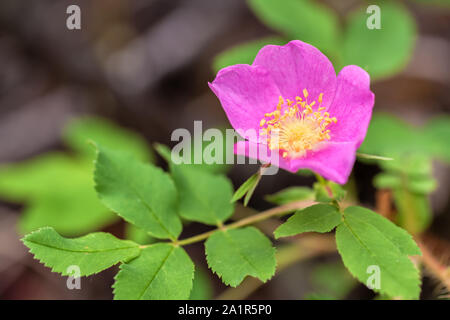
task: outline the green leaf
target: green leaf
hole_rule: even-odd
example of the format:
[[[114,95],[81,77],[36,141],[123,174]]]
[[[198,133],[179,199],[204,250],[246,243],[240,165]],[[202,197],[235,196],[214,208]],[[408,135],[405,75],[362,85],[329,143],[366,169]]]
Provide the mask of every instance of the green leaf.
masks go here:
[[[436,123],[436,133],[429,132],[429,127],[422,128],[414,127],[400,119],[392,115],[382,113],[378,113],[373,115],[366,137],[359,150],[359,152],[375,154],[394,158],[390,161],[375,161],[381,166],[386,169],[415,174],[427,174],[431,172],[431,167],[429,159],[432,157],[440,157],[439,150],[446,150],[445,143],[441,144],[445,138],[437,136],[446,135],[444,128],[440,129],[438,123]],[[430,126],[433,126],[434,121],[430,121]],[[370,162],[370,160],[363,159],[361,160]]]
[[[311,281],[313,285],[320,294],[331,297],[334,299],[341,299],[345,298],[356,285],[356,281],[350,274],[347,270],[342,263],[328,263],[326,264],[322,264],[315,268],[311,276]]]
[[[143,249],[140,256],[128,263],[121,264],[119,273],[115,276],[114,291],[114,299],[119,300],[169,300],[188,299],[192,288],[192,282],[194,274],[194,265],[193,263],[183,248],[164,243],[158,243]]]
[[[132,131],[124,129],[109,121],[101,118],[90,117],[88,118],[80,118],[73,121],[64,129],[63,138],[66,144],[73,150],[79,154],[91,159],[95,159],[95,150],[88,141],[95,141],[103,146],[113,149],[129,152],[142,161],[149,161],[153,162],[154,157],[143,138],[139,135]]]
[[[231,202],[235,202],[240,199],[245,195],[246,195],[245,199],[244,200],[244,206],[246,206],[252,195],[261,178],[261,174],[259,170],[258,172],[254,174],[243,183],[235,192],[232,197]]]
[[[328,52],[333,52],[336,50],[338,41],[340,36],[340,28],[337,15],[327,7],[313,1],[307,0],[284,0],[281,4],[279,0],[249,0],[248,3],[253,12],[266,24],[276,30],[284,34],[289,38],[302,40]]]
[[[380,8],[381,18],[381,29],[368,29],[367,22],[370,18],[370,14],[366,13],[366,7],[362,7],[356,12],[349,17],[344,37],[343,48],[343,59],[344,65],[359,65],[368,71],[372,78],[388,77],[402,70],[406,65],[412,53],[415,41],[416,33],[416,28],[414,20],[406,9],[401,4],[391,1],[386,1],[377,3]]]
[[[410,234],[387,219],[376,213],[366,208],[355,206],[350,206],[343,212],[346,220],[349,216],[353,222],[357,220],[363,223],[369,223],[371,226],[376,228],[380,232],[382,232],[385,237],[397,246],[401,253],[407,255],[420,255],[421,253],[417,245]]]
[[[297,201],[306,200],[310,200],[314,199],[314,192],[311,188],[305,187],[289,187],[276,193],[271,195],[266,195],[265,198],[267,201],[278,205],[282,205],[293,202]]]
[[[96,230],[117,220],[117,216],[109,211],[98,199],[94,187],[91,170],[92,164],[86,161],[75,159],[61,153],[48,153],[17,164],[8,164],[0,166],[0,198],[17,203],[26,203],[25,209],[19,220],[19,229],[21,233],[26,233],[45,226],[51,226],[64,235],[72,236]]]
[[[374,186],[379,189],[394,189],[398,188],[402,186],[402,180],[400,176],[396,174],[382,172],[374,177]]]
[[[152,243],[156,241],[156,239],[151,237],[149,234],[142,229],[137,227],[133,224],[127,223],[125,227],[125,238],[129,240],[133,241],[139,244],[144,245]]]
[[[384,170],[402,175],[403,178],[411,179],[430,177],[432,172],[432,163],[430,158],[426,155],[418,153],[406,153],[406,152],[401,155],[397,156],[395,160],[387,162],[380,163],[380,165]]]
[[[160,153],[169,163],[171,173],[179,194],[179,208],[181,217],[190,220],[212,225],[220,224],[226,220],[233,214],[234,206],[231,202],[233,191],[233,187],[230,181],[224,175],[211,173],[209,170],[204,170],[200,167],[187,164],[174,164],[171,160],[170,152],[166,146],[159,145],[157,149]]]
[[[258,278],[264,283],[274,275],[276,266],[275,255],[275,249],[268,238],[257,229],[253,227],[245,227],[247,228],[218,231],[209,237],[205,244],[208,265],[222,280],[226,284],[235,287],[241,283],[245,277],[249,275]]]
[[[409,235],[387,220],[368,210],[358,207],[350,207],[345,210],[344,214],[345,220],[337,227],[336,234],[337,247],[345,265],[353,275],[365,285],[372,274],[368,268],[376,265],[380,271],[380,288],[374,288],[375,291],[406,299],[418,299],[420,292],[420,280],[418,271],[408,257],[408,254],[417,254],[419,251]]]
[[[211,282],[206,271],[201,268],[197,267],[195,270],[192,290],[190,294],[189,300],[208,300],[212,299],[213,295],[213,290]]]
[[[341,215],[338,209],[334,206],[326,204],[318,204],[306,208],[299,211],[293,215],[283,224],[276,229],[274,233],[276,239],[277,238],[291,236],[306,232],[318,232],[323,233],[328,232],[335,228],[341,221]]]
[[[411,178],[409,179],[407,189],[414,193],[422,194],[426,195],[432,192],[436,189],[437,185],[437,181],[433,178],[428,176],[425,176],[421,177],[417,177]]]
[[[266,45],[284,45],[287,41],[280,37],[269,37],[267,38],[260,39],[235,46],[221,53],[215,57],[213,64],[213,68],[216,72],[225,67],[237,64],[252,64],[255,57],[260,49]]]
[[[450,116],[446,115],[439,115],[428,122],[424,129],[424,134],[426,143],[426,147],[429,152],[434,156],[446,162],[450,162],[450,141],[448,138],[450,135]]]
[[[183,149],[178,152],[172,152],[170,148],[163,144],[155,143],[154,147],[161,157],[169,163],[174,161],[178,164],[180,163],[189,165],[203,171],[208,171],[212,173],[224,173],[231,167],[227,162],[227,154],[233,154],[233,144],[223,143],[215,141],[215,137],[213,135],[212,141],[202,140],[202,137],[193,136],[192,149],[188,150]],[[195,155],[197,154],[202,157],[200,163],[196,163]],[[215,132],[222,137],[226,135],[225,130]],[[207,163],[205,159],[209,158],[212,163]],[[184,155],[185,151],[190,151],[190,154]],[[217,130],[221,129],[213,129]]]
[[[217,175],[185,165],[175,165],[171,164],[171,170],[172,176],[178,189],[180,214],[185,219],[212,225],[220,224],[229,218],[233,214],[234,206],[231,202],[233,191],[233,187],[230,181],[224,175]]]
[[[411,150],[417,150],[417,145],[416,132],[417,130],[402,120],[392,115],[381,113],[376,113],[372,118],[368,129],[366,137],[359,150],[359,152],[370,154],[375,154],[394,158],[394,161],[382,161],[383,164],[388,165],[397,160],[396,154],[397,155],[411,152]]]
[[[120,262],[125,262],[139,255],[140,251],[139,247],[136,243],[126,240],[121,240],[108,233],[99,232],[89,234],[80,238],[70,239],[62,237],[52,228],[46,227],[40,229],[25,236],[22,240],[36,258],[46,266],[51,268],[53,272],[57,272],[63,275],[70,275],[69,267],[74,265],[80,267],[80,276],[85,276],[97,273],[110,267]]]
[[[415,1],[424,5],[433,5],[448,9],[450,8],[450,4],[449,0],[415,0]]]
[[[182,228],[181,222],[177,214],[177,193],[174,183],[168,174],[153,165],[141,163],[127,153],[115,152],[98,145],[98,153],[94,178],[98,194],[103,203],[122,217],[128,222],[132,223],[157,238],[165,238],[176,239],[180,233]]]
[[[432,223],[432,217],[431,206],[427,195],[411,192],[405,189],[398,189],[393,192],[397,211],[397,223],[412,234],[419,234],[425,230]]]
[[[409,191],[420,194],[428,194],[435,190],[437,186],[436,180],[432,176],[432,163],[430,158],[416,154],[406,154],[393,161],[390,165],[384,164],[381,167],[387,172],[383,172],[377,175],[374,180],[374,185],[378,188],[398,189],[402,188]]]

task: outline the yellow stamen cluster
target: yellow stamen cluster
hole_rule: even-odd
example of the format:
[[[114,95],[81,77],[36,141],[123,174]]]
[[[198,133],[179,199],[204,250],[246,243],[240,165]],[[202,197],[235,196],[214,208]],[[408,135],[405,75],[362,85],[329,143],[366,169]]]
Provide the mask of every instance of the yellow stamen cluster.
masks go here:
[[[276,110],[270,113],[266,113],[264,118],[260,122],[260,127],[262,127],[262,135],[267,135],[267,144],[271,150],[281,150],[284,158],[288,157],[292,158],[296,157],[303,156],[307,150],[311,150],[319,143],[330,138],[330,130],[326,128],[332,123],[337,123],[337,119],[333,117],[327,112],[322,112],[326,109],[322,107],[323,95],[321,92],[317,100],[319,105],[315,112],[313,108],[315,101],[308,103],[308,92],[305,88],[303,91],[303,97],[296,96],[294,101],[280,97]]]

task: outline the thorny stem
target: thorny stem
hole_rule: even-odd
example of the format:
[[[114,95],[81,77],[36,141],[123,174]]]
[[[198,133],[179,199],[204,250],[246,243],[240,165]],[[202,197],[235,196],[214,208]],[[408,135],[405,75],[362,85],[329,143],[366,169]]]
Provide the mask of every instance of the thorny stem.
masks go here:
[[[311,200],[307,200],[303,201],[298,201],[270,209],[262,212],[242,219],[227,225],[224,225],[213,230],[200,234],[181,240],[173,241],[173,245],[182,246],[198,242],[205,240],[211,236],[215,232],[219,230],[229,230],[234,229],[256,223],[265,220],[274,216],[277,216],[289,213],[293,211],[305,208],[312,205],[317,203]],[[142,249],[147,247],[151,245],[143,245],[139,247]]]

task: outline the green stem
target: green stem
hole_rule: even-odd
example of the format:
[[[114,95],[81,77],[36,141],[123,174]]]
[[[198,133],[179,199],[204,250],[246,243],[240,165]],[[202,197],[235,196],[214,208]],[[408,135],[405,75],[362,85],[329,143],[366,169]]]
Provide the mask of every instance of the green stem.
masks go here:
[[[300,201],[294,202],[284,205],[270,209],[246,218],[244,218],[235,222],[215,229],[204,233],[200,234],[181,240],[177,241],[172,241],[174,245],[182,246],[199,242],[208,238],[215,232],[219,230],[229,230],[234,229],[256,223],[265,220],[274,216],[280,216],[284,214],[287,214],[293,211],[305,208],[316,203],[311,200],[306,200],[304,201]],[[144,245],[139,248],[145,248],[151,245]]]

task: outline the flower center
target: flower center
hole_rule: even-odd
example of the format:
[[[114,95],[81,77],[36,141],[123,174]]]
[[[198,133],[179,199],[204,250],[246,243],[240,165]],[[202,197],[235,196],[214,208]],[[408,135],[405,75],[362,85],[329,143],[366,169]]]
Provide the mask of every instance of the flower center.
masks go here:
[[[334,117],[330,118],[329,112],[322,112],[326,109],[321,106],[323,98],[323,92],[318,97],[318,107],[316,112],[311,108],[315,105],[316,101],[308,102],[308,93],[305,88],[303,91],[303,98],[297,95],[294,102],[280,96],[276,110],[270,113],[266,113],[264,118],[259,122],[262,129],[261,135],[267,135],[267,144],[271,150],[281,150],[283,158],[289,157],[293,158],[305,155],[306,151],[315,148],[320,142],[330,139],[330,130],[326,128],[333,122],[336,123],[337,119]]]

